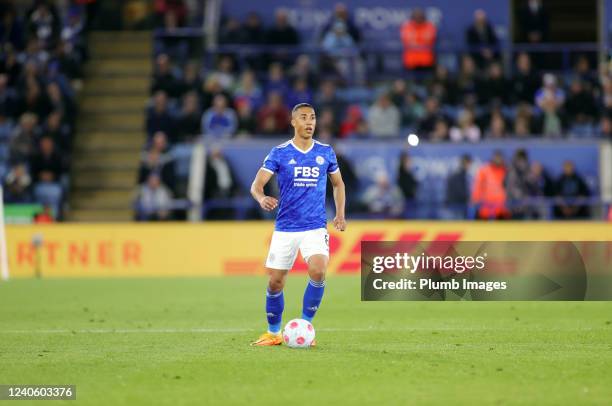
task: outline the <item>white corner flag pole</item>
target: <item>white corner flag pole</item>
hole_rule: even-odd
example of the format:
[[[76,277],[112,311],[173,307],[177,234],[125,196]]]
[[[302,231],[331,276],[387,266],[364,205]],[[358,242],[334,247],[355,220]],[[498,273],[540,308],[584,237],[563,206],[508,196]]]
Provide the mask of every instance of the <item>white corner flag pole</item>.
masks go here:
[[[5,281],[9,279],[9,269],[7,251],[6,235],[5,224],[4,205],[3,200],[3,189],[0,185],[0,275],[1,279]]]

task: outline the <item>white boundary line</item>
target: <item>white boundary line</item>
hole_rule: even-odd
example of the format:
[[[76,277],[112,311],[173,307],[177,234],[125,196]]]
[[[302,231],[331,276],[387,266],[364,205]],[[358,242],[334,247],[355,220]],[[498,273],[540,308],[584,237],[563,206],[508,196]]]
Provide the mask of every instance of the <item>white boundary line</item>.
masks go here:
[[[204,328],[168,329],[129,329],[120,328],[116,329],[37,329],[29,330],[25,329],[5,330],[0,330],[0,334],[108,334],[207,334],[240,333],[255,332],[261,330],[248,328]],[[323,328],[316,330],[323,332],[399,332],[424,331],[514,331],[518,328],[500,327],[422,327],[418,327],[394,328],[378,328],[374,327],[354,328]],[[566,328],[552,329],[555,331],[593,330],[593,328],[583,328]],[[533,328],[519,328],[518,330],[542,330],[538,327],[534,326]]]

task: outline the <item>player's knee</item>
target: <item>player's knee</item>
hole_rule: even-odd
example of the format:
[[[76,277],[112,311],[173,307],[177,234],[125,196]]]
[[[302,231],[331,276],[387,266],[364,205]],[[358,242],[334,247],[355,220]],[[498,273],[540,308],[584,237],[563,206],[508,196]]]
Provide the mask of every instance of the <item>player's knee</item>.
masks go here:
[[[326,271],[326,267],[324,266],[316,266],[311,268],[309,271],[309,275],[311,279],[317,282],[323,281],[325,279]]]
[[[269,291],[274,292],[280,292],[284,287],[284,278],[277,278],[271,277],[269,281]]]

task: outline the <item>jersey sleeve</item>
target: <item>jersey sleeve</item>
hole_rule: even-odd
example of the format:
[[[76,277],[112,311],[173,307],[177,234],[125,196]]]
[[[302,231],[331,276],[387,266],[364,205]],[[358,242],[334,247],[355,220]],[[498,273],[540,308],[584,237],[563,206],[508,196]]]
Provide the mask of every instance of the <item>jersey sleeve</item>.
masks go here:
[[[263,164],[261,168],[271,173],[277,173],[279,169],[279,163],[277,149],[275,148],[270,151],[270,152],[265,158]]]
[[[329,163],[327,171],[329,174],[338,172],[339,168],[336,155],[334,151],[330,147],[329,159]]]

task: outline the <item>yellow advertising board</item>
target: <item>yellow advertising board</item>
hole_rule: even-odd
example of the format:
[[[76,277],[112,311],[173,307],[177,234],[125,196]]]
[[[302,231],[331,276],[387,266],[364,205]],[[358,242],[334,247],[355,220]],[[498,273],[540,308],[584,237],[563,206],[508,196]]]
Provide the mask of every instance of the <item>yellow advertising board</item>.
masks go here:
[[[7,242],[11,277],[30,277],[39,273],[44,277],[156,277],[261,274],[273,228],[272,222],[212,222],[192,224],[187,223],[153,224],[70,224],[7,226]],[[361,241],[392,240],[419,241],[612,241],[612,224],[588,222],[462,222],[356,221],[349,223],[348,231],[342,233],[330,230],[330,271],[340,273],[359,273]],[[294,268],[294,272],[306,272],[306,266],[300,258]],[[37,240],[41,241],[38,249],[33,242]]]

